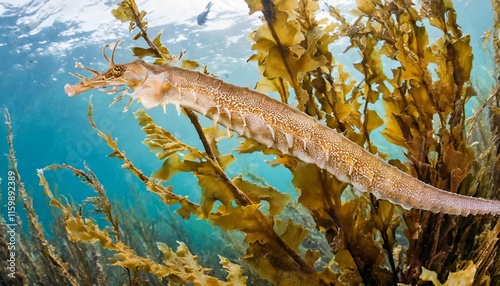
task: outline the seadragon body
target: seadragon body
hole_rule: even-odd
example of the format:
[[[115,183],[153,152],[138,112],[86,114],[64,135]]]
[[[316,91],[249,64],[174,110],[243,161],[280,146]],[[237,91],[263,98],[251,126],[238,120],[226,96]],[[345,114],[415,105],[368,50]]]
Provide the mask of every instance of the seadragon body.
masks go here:
[[[114,64],[112,55],[111,59],[106,58],[110,64],[109,70],[103,73],[81,66],[93,74],[93,79],[75,75],[83,81],[74,85],[67,84],[64,88],[67,95],[73,96],[88,90],[107,87],[128,86],[133,92],[127,94],[141,102],[146,109],[170,104],[191,109],[234,131],[269,147],[294,156],[305,162],[313,163],[335,176],[340,180],[351,184],[359,190],[372,193],[379,199],[385,199],[408,208],[414,208],[456,215],[483,214],[500,215],[500,201],[465,196],[445,191],[426,184],[390,165],[378,157],[368,152],[342,135],[320,123],[310,116],[256,91],[226,83],[214,77],[197,72],[169,65],[154,65],[138,60],[125,64]]]

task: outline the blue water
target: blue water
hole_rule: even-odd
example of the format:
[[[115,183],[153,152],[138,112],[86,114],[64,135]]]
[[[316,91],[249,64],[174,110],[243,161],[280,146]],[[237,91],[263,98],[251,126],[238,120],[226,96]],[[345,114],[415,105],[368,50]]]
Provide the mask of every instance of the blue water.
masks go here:
[[[149,174],[161,166],[161,162],[141,143],[144,135],[131,112],[143,108],[135,102],[127,113],[121,112],[127,100],[108,108],[113,97],[97,90],[70,98],[64,94],[63,87],[66,83],[76,83],[77,79],[67,73],[84,71],[74,69],[75,60],[100,71],[108,68],[101,54],[102,47],[119,39],[125,39],[116,52],[115,62],[127,62],[134,59],[129,48],[133,45],[145,46],[144,42],[132,43],[127,30],[128,24],[119,23],[110,13],[114,1],[87,1],[83,4],[77,4],[73,1],[0,1],[0,105],[2,118],[6,107],[11,115],[14,141],[20,174],[33,201],[41,222],[48,227],[52,218],[35,171],[51,164],[67,163],[82,169],[84,161],[95,172],[112,199],[125,200],[133,210],[135,204],[147,204],[152,216],[165,207],[156,197],[145,190],[142,184],[121,168],[122,161],[106,157],[111,151],[92,129],[87,119],[87,107],[91,93],[93,98],[95,121],[100,128],[118,138],[119,146],[140,169]],[[202,11],[209,1],[183,1],[176,13],[154,8],[165,1],[138,2],[149,14],[151,37],[163,29],[163,40],[174,55],[187,49],[186,59],[192,59],[208,65],[210,71],[229,83],[252,88],[259,77],[255,64],[246,62],[252,51],[246,35],[260,23],[258,15],[248,16],[244,1],[223,1],[215,3],[204,27],[197,25],[195,16]],[[475,56],[474,78],[487,93],[494,81],[490,51],[483,52],[481,38],[486,30],[492,27],[492,15],[489,1],[455,1],[463,31],[470,34]],[[256,174],[281,191],[294,194],[289,172],[283,167],[272,168],[263,161],[273,159],[259,154],[239,156],[238,162],[228,170],[230,177],[242,172]],[[168,107],[165,115],[160,107],[148,112],[154,119],[184,142],[201,147],[193,128],[185,116],[179,116],[173,107]],[[58,194],[79,202],[94,193],[67,172],[47,172],[47,177]],[[188,195],[196,202],[199,197],[199,187],[191,174],[181,174],[170,182],[178,194]],[[210,228],[205,222],[192,219],[189,223],[193,238],[199,237]],[[4,197],[6,192],[6,176],[9,169],[7,157],[1,156],[0,163],[1,192]],[[338,61],[348,66],[353,60],[351,54],[341,54],[345,46],[333,47]],[[4,155],[8,152],[5,126],[0,124],[0,149]],[[236,147],[239,139],[234,139],[223,144],[226,152]],[[130,189],[134,189],[141,197],[141,203],[130,197]],[[205,127],[211,124],[208,120],[202,120]]]
[[[119,39],[127,39],[117,50],[115,62],[127,62],[134,59],[129,49],[132,44],[127,30],[128,24],[123,24],[113,18],[111,11],[114,3],[106,2],[104,13],[102,1],[86,1],[77,11],[69,6],[76,5],[73,1],[32,1],[22,5],[1,1],[1,41],[0,51],[2,55],[0,106],[8,108],[11,116],[19,170],[28,192],[33,195],[35,207],[42,221],[50,216],[46,211],[46,200],[39,185],[35,170],[51,164],[67,163],[82,169],[84,160],[97,175],[112,197],[125,193],[134,179],[123,179],[130,175],[120,167],[121,161],[106,157],[111,151],[91,127],[87,119],[87,104],[92,93],[93,97],[95,121],[99,127],[119,138],[119,145],[141,170],[148,174],[162,165],[141,142],[144,135],[133,116],[133,111],[142,108],[137,104],[133,104],[129,112],[123,113],[122,109],[128,99],[110,108],[113,97],[98,91],[90,92],[71,99],[63,93],[64,83],[77,83],[77,79],[67,73],[78,72],[87,76],[84,71],[75,69],[74,64],[76,60],[98,70],[105,70],[107,66],[101,54],[102,47]],[[156,24],[151,20],[149,32],[153,38],[161,29],[165,30],[163,39],[175,55],[184,49],[188,51],[185,57],[209,65],[210,71],[235,84],[251,86],[258,78],[253,65],[246,63],[246,57],[251,54],[246,36],[258,22],[235,18],[236,15],[228,15],[228,3],[213,6],[208,23],[202,27],[196,24],[197,7],[202,11],[206,4],[197,4],[169,24],[161,24],[172,20],[169,12],[161,15],[159,11],[149,9],[150,18],[160,18]],[[160,123],[185,142],[201,147],[194,130],[185,116],[178,116],[174,108],[168,108],[166,116],[160,108],[149,112]],[[52,175],[64,194],[80,201],[91,194],[85,185],[65,182],[72,179],[67,172],[51,172],[48,176]],[[172,181],[179,193],[198,193],[196,180],[180,177]],[[217,26],[218,20],[210,17],[226,18],[232,26],[223,30]],[[1,164],[0,177],[7,175],[7,161],[4,156]],[[6,140],[2,139],[1,144],[3,153],[7,153]],[[6,128],[2,125],[0,137],[6,138]],[[95,14],[104,14],[106,18],[95,19]],[[42,27],[51,19],[55,19],[51,26]],[[48,10],[59,5],[65,6],[60,9]],[[93,29],[94,21],[101,22]],[[76,13],[72,19],[67,13]],[[58,18],[68,19],[62,23]],[[141,42],[134,45],[145,45]],[[170,39],[178,39],[174,43]],[[88,20],[82,15],[88,15]]]
[[[146,47],[144,42],[131,43],[127,24],[123,24],[113,18],[111,11],[115,3],[94,1],[78,4],[73,1],[38,1],[9,3],[0,0],[0,43],[1,63],[0,102],[2,121],[7,107],[11,117],[19,172],[28,192],[33,199],[34,207],[49,237],[53,213],[59,212],[48,206],[48,201],[38,183],[37,170],[48,165],[66,163],[83,170],[85,162],[96,174],[112,200],[123,202],[132,210],[148,211],[143,216],[157,218],[166,208],[154,194],[148,192],[136,178],[121,168],[122,161],[105,157],[112,151],[91,127],[87,119],[87,106],[92,95],[95,122],[105,132],[111,132],[127,155],[145,174],[149,175],[163,164],[141,143],[145,136],[133,115],[133,111],[143,108],[135,102],[127,113],[122,112],[126,99],[110,108],[113,96],[97,91],[89,92],[70,99],[63,91],[64,84],[79,82],[67,72],[77,72],[87,76],[86,71],[74,69],[76,60],[102,72],[108,65],[100,53],[104,45],[113,43],[120,38],[126,40],[117,49],[115,61],[121,63],[135,60],[129,48],[133,45]],[[209,66],[209,71],[229,82],[242,86],[253,87],[259,77],[254,63],[245,62],[251,53],[247,36],[260,22],[256,15],[249,17],[244,2],[235,4],[231,1],[221,2],[213,6],[205,26],[197,25],[196,16],[207,5],[192,1],[191,5],[179,4],[182,11],[174,17],[162,9],[160,1],[138,2],[148,13],[149,33],[152,38],[163,29],[163,40],[174,55],[186,50],[185,59],[197,60]],[[241,173],[251,173],[262,177],[283,192],[293,192],[289,173],[283,168],[273,168],[264,163],[265,157],[257,155],[244,155],[227,171],[231,177]],[[58,197],[80,203],[86,198],[96,194],[67,171],[46,171],[47,178]],[[168,107],[165,115],[161,108],[148,111],[150,116],[184,142],[202,148],[194,129],[185,116],[178,116],[174,107]],[[195,178],[190,174],[178,174],[170,182],[177,194],[190,197],[195,202],[199,201],[200,191]],[[192,241],[214,231],[206,222],[190,219],[187,228]],[[0,176],[2,180],[2,197],[6,197],[6,175],[10,168],[6,155],[0,159]],[[3,154],[7,154],[6,129],[3,123],[0,128],[0,147]],[[156,240],[166,242],[172,247],[176,247],[175,236],[160,233]],[[222,143],[224,152],[230,152],[240,140],[235,139]],[[17,210],[21,216],[25,230],[28,225],[22,208],[19,203]],[[204,240],[209,245],[217,246],[217,236],[211,240]],[[203,245],[187,245],[195,251]],[[209,120],[201,119],[204,126],[211,126]],[[6,208],[2,206],[2,213],[5,217]],[[51,9],[60,5],[61,9]],[[172,211],[179,207],[173,205]]]

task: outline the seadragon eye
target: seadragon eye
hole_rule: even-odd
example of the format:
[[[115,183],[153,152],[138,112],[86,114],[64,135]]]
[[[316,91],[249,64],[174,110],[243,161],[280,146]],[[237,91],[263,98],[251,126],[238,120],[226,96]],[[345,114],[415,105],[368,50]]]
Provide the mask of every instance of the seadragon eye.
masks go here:
[[[115,76],[120,76],[123,72],[123,67],[119,65],[115,65],[112,69],[112,74]]]

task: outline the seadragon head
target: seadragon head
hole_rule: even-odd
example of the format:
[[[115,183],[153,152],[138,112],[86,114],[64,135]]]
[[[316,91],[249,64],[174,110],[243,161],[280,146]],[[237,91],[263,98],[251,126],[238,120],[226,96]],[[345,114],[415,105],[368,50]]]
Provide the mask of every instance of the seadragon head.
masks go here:
[[[139,63],[137,61],[125,64],[116,64],[114,61],[115,50],[121,41],[118,41],[112,49],[111,58],[106,55],[106,48],[110,47],[109,44],[104,47],[102,53],[104,57],[109,64],[109,69],[102,73],[87,67],[80,63],[76,63],[76,68],[81,68],[91,73],[94,77],[87,78],[79,74],[69,73],[82,81],[73,85],[66,84],[64,87],[65,92],[68,96],[72,97],[83,92],[94,89],[109,87],[114,87],[106,92],[111,93],[118,92],[117,87],[122,86],[126,86],[133,89],[137,86],[142,84],[147,79],[148,75],[143,66]],[[123,96],[120,96],[115,102],[119,100]]]

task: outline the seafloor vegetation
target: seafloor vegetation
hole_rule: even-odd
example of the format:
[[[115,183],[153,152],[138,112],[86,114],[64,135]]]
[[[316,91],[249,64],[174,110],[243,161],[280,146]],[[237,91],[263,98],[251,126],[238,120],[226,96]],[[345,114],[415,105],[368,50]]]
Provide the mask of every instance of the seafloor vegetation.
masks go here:
[[[145,174],[126,156],[112,136],[101,131],[93,120],[92,105],[88,106],[88,118],[93,128],[111,149],[110,160],[116,160],[163,203],[176,209],[174,214],[166,206],[161,224],[147,218],[146,208],[133,188],[121,192],[138,199],[132,213],[121,200],[111,200],[97,177],[87,165],[82,169],[64,164],[48,166],[38,171],[41,186],[53,209],[54,223],[42,227],[17,169],[10,118],[7,112],[11,166],[19,186],[20,202],[25,207],[30,233],[19,233],[18,272],[13,280],[0,270],[2,285],[357,285],[394,285],[398,283],[416,285],[500,285],[500,218],[488,215],[461,217],[416,210],[405,210],[386,201],[377,201],[371,194],[361,194],[314,165],[304,163],[244,138],[234,154],[221,154],[218,145],[227,132],[214,127],[202,128],[194,112],[183,110],[196,129],[205,149],[198,149],[181,141],[160,126],[143,110],[134,115],[145,134],[144,143],[164,164],[151,175]],[[381,132],[387,143],[403,150],[406,160],[389,159],[391,164],[427,183],[448,191],[473,196],[500,199],[500,82],[498,72],[500,66],[499,31],[500,2],[492,0],[496,26],[485,32],[484,42],[496,64],[498,88],[490,91],[475,85],[471,76],[473,54],[469,37],[460,30],[452,1],[420,1],[419,6],[407,0],[359,0],[353,21],[348,21],[339,9],[329,7],[330,19],[317,19],[318,1],[246,0],[250,13],[262,13],[262,25],[249,35],[254,53],[249,60],[257,62],[261,76],[256,89],[263,92],[277,92],[283,102],[296,101],[299,109],[319,119],[361,146],[383,158],[389,157],[380,151],[373,134]],[[272,165],[284,165],[293,175],[292,182],[298,192],[298,201],[293,202],[290,196],[252,176],[229,177],[225,169],[241,154],[253,152],[276,155]],[[136,57],[153,57],[159,65],[175,58],[162,43],[159,35],[152,40],[147,33],[146,13],[140,10],[133,0],[123,0],[112,13],[119,21],[128,22],[134,40],[145,40],[147,48],[132,48]],[[192,217],[205,220],[222,231],[218,233],[228,246],[224,249],[202,249],[194,255],[188,248],[197,244],[180,221]],[[64,198],[70,186],[55,187],[46,177],[46,173],[70,171],[96,192],[81,204]],[[167,182],[179,172],[190,172],[197,178],[201,193],[199,202],[178,194]],[[349,50],[359,52],[360,62],[340,64],[328,48],[339,39],[349,39]],[[8,257],[5,220],[0,225],[0,259],[4,264]],[[180,242],[176,245],[155,240],[163,227]],[[466,105],[472,97],[481,103],[472,118],[466,118]],[[180,65],[208,72],[210,68],[186,59]],[[431,39],[428,34],[429,27],[440,30],[439,37]],[[346,64],[354,66],[356,74],[347,73]],[[382,65],[391,61],[390,70]]]

